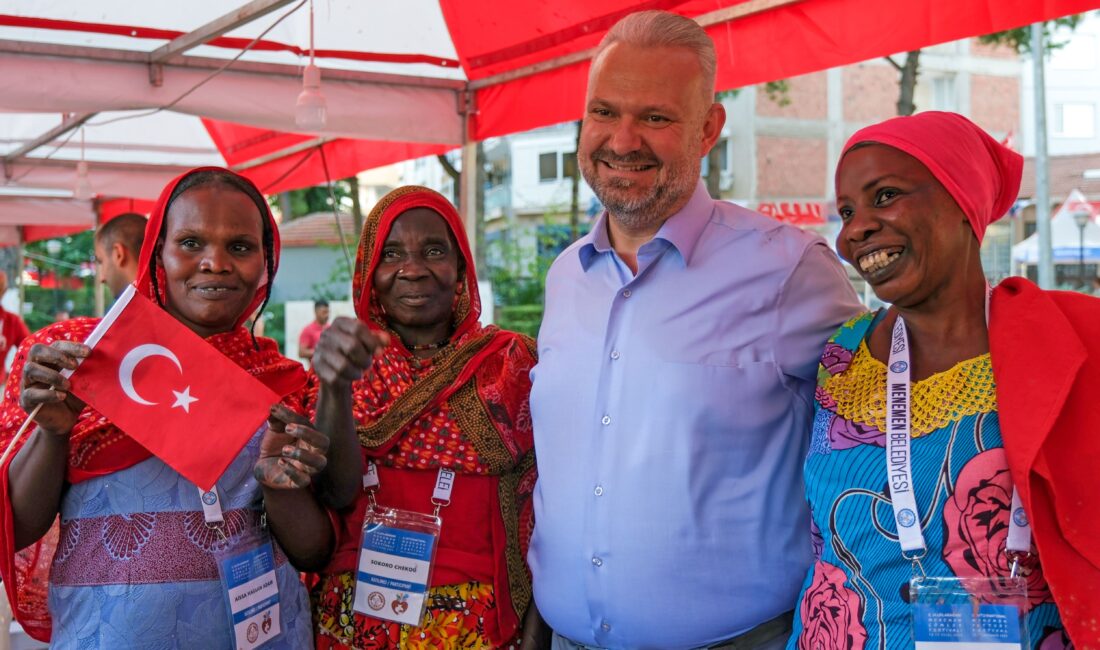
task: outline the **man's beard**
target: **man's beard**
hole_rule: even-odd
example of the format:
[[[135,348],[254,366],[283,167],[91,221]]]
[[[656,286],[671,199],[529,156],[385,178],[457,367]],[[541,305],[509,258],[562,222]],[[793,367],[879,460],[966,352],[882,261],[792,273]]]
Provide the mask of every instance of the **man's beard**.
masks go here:
[[[690,158],[662,162],[645,150],[619,156],[605,148],[600,148],[584,159],[579,161],[582,175],[604,207],[616,221],[629,230],[644,230],[661,223],[671,215],[670,210],[694,190],[695,182],[699,176],[701,163],[697,161],[692,166]],[[658,177],[647,194],[640,196],[629,196],[625,191],[634,187],[635,182],[622,178],[602,179],[597,173],[598,160],[619,165],[658,165]]]

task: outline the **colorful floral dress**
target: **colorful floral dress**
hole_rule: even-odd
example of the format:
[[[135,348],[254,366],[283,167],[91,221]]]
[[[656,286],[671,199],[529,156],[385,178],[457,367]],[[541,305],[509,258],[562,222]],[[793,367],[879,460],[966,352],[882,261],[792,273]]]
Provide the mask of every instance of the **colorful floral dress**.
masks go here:
[[[902,558],[887,483],[885,462],[886,367],[870,354],[866,341],[885,311],[860,315],[842,326],[826,345],[819,368],[812,439],[805,465],[806,492],[811,510],[815,560],[803,585],[797,606],[794,627],[788,648],[811,650],[913,647],[908,596],[912,565]],[[1013,487],[999,429],[995,386],[989,354],[960,362],[952,368],[912,384],[912,445],[914,489],[928,551],[921,564],[929,576],[1007,576],[1011,565],[1004,552]],[[1039,562],[1033,560],[1020,570],[1028,578],[1030,647],[1051,650],[1069,645]]]

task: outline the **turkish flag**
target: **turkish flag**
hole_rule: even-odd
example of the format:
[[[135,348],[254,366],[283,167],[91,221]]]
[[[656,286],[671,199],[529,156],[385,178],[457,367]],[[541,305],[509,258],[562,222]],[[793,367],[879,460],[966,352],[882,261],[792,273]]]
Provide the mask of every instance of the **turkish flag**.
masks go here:
[[[120,429],[200,488],[209,490],[265,420],[279,396],[143,295],[130,285],[84,343],[93,351],[70,376],[72,393],[112,421]]]

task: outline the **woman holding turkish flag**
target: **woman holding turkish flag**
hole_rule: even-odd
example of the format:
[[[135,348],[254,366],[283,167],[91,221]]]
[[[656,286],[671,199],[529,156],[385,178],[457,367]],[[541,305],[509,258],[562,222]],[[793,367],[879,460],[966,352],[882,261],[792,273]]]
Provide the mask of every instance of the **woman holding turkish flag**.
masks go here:
[[[269,525],[276,543],[263,547],[277,583],[277,609],[262,621],[264,635],[282,630],[268,647],[303,648],[312,645],[309,609],[297,570],[315,568],[331,551],[333,529],[311,491],[311,477],[325,466],[328,441],[285,405],[273,406],[269,422],[256,432],[210,491],[205,493],[73,395],[63,372],[95,352],[83,344],[98,320],[81,317],[49,326],[20,346],[0,409],[0,442],[5,449],[34,409],[34,433],[12,453],[0,472],[3,526],[0,530],[0,569],[15,616],[30,635],[57,648],[93,647],[242,648],[234,632],[220,558],[236,552],[245,539],[263,539]],[[267,302],[279,259],[278,229],[262,195],[250,181],[222,168],[200,168],[182,175],[166,187],[148,224],[135,289],[293,406],[300,405],[307,377],[299,364],[281,356],[273,340],[253,337],[242,323]],[[177,393],[177,403],[186,409],[196,399]],[[195,432],[196,451],[201,454],[203,437],[217,433]],[[245,634],[248,642],[258,638],[260,624]]]
[[[320,384],[316,407],[318,428],[332,435],[329,499],[336,508],[337,547],[314,592],[318,648],[463,648],[514,647],[532,594],[525,557],[533,522],[531,500],[535,469],[529,401],[529,372],[536,358],[530,337],[478,324],[481,307],[473,261],[459,214],[442,195],[423,187],[402,187],[385,196],[368,216],[358,251],[353,283],[357,319],[338,318],[322,335],[312,360]],[[359,567],[387,562],[360,555],[364,521],[367,514],[400,512],[432,518],[433,509],[441,522],[429,580],[421,578],[423,610],[408,597],[409,589],[374,586],[418,582],[417,578],[398,575],[394,583],[379,575],[368,586]],[[393,535],[416,537],[397,527]]]

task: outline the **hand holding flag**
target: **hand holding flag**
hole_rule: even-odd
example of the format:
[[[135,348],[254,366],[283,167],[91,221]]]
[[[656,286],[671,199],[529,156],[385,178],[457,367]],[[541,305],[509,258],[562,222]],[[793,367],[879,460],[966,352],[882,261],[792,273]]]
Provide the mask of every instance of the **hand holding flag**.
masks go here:
[[[279,396],[131,286],[122,295],[84,343],[92,351],[74,372],[66,366],[72,392],[109,419],[125,433],[199,487],[209,490],[267,417],[271,405],[279,401]]]
[[[20,407],[33,415],[33,419],[39,428],[50,434],[62,436],[70,435],[80,412],[85,404],[69,392],[71,388],[68,374],[78,366],[81,361],[89,356],[90,348],[79,343],[68,341],[56,341],[49,345],[36,344],[29,350],[21,381]]]

